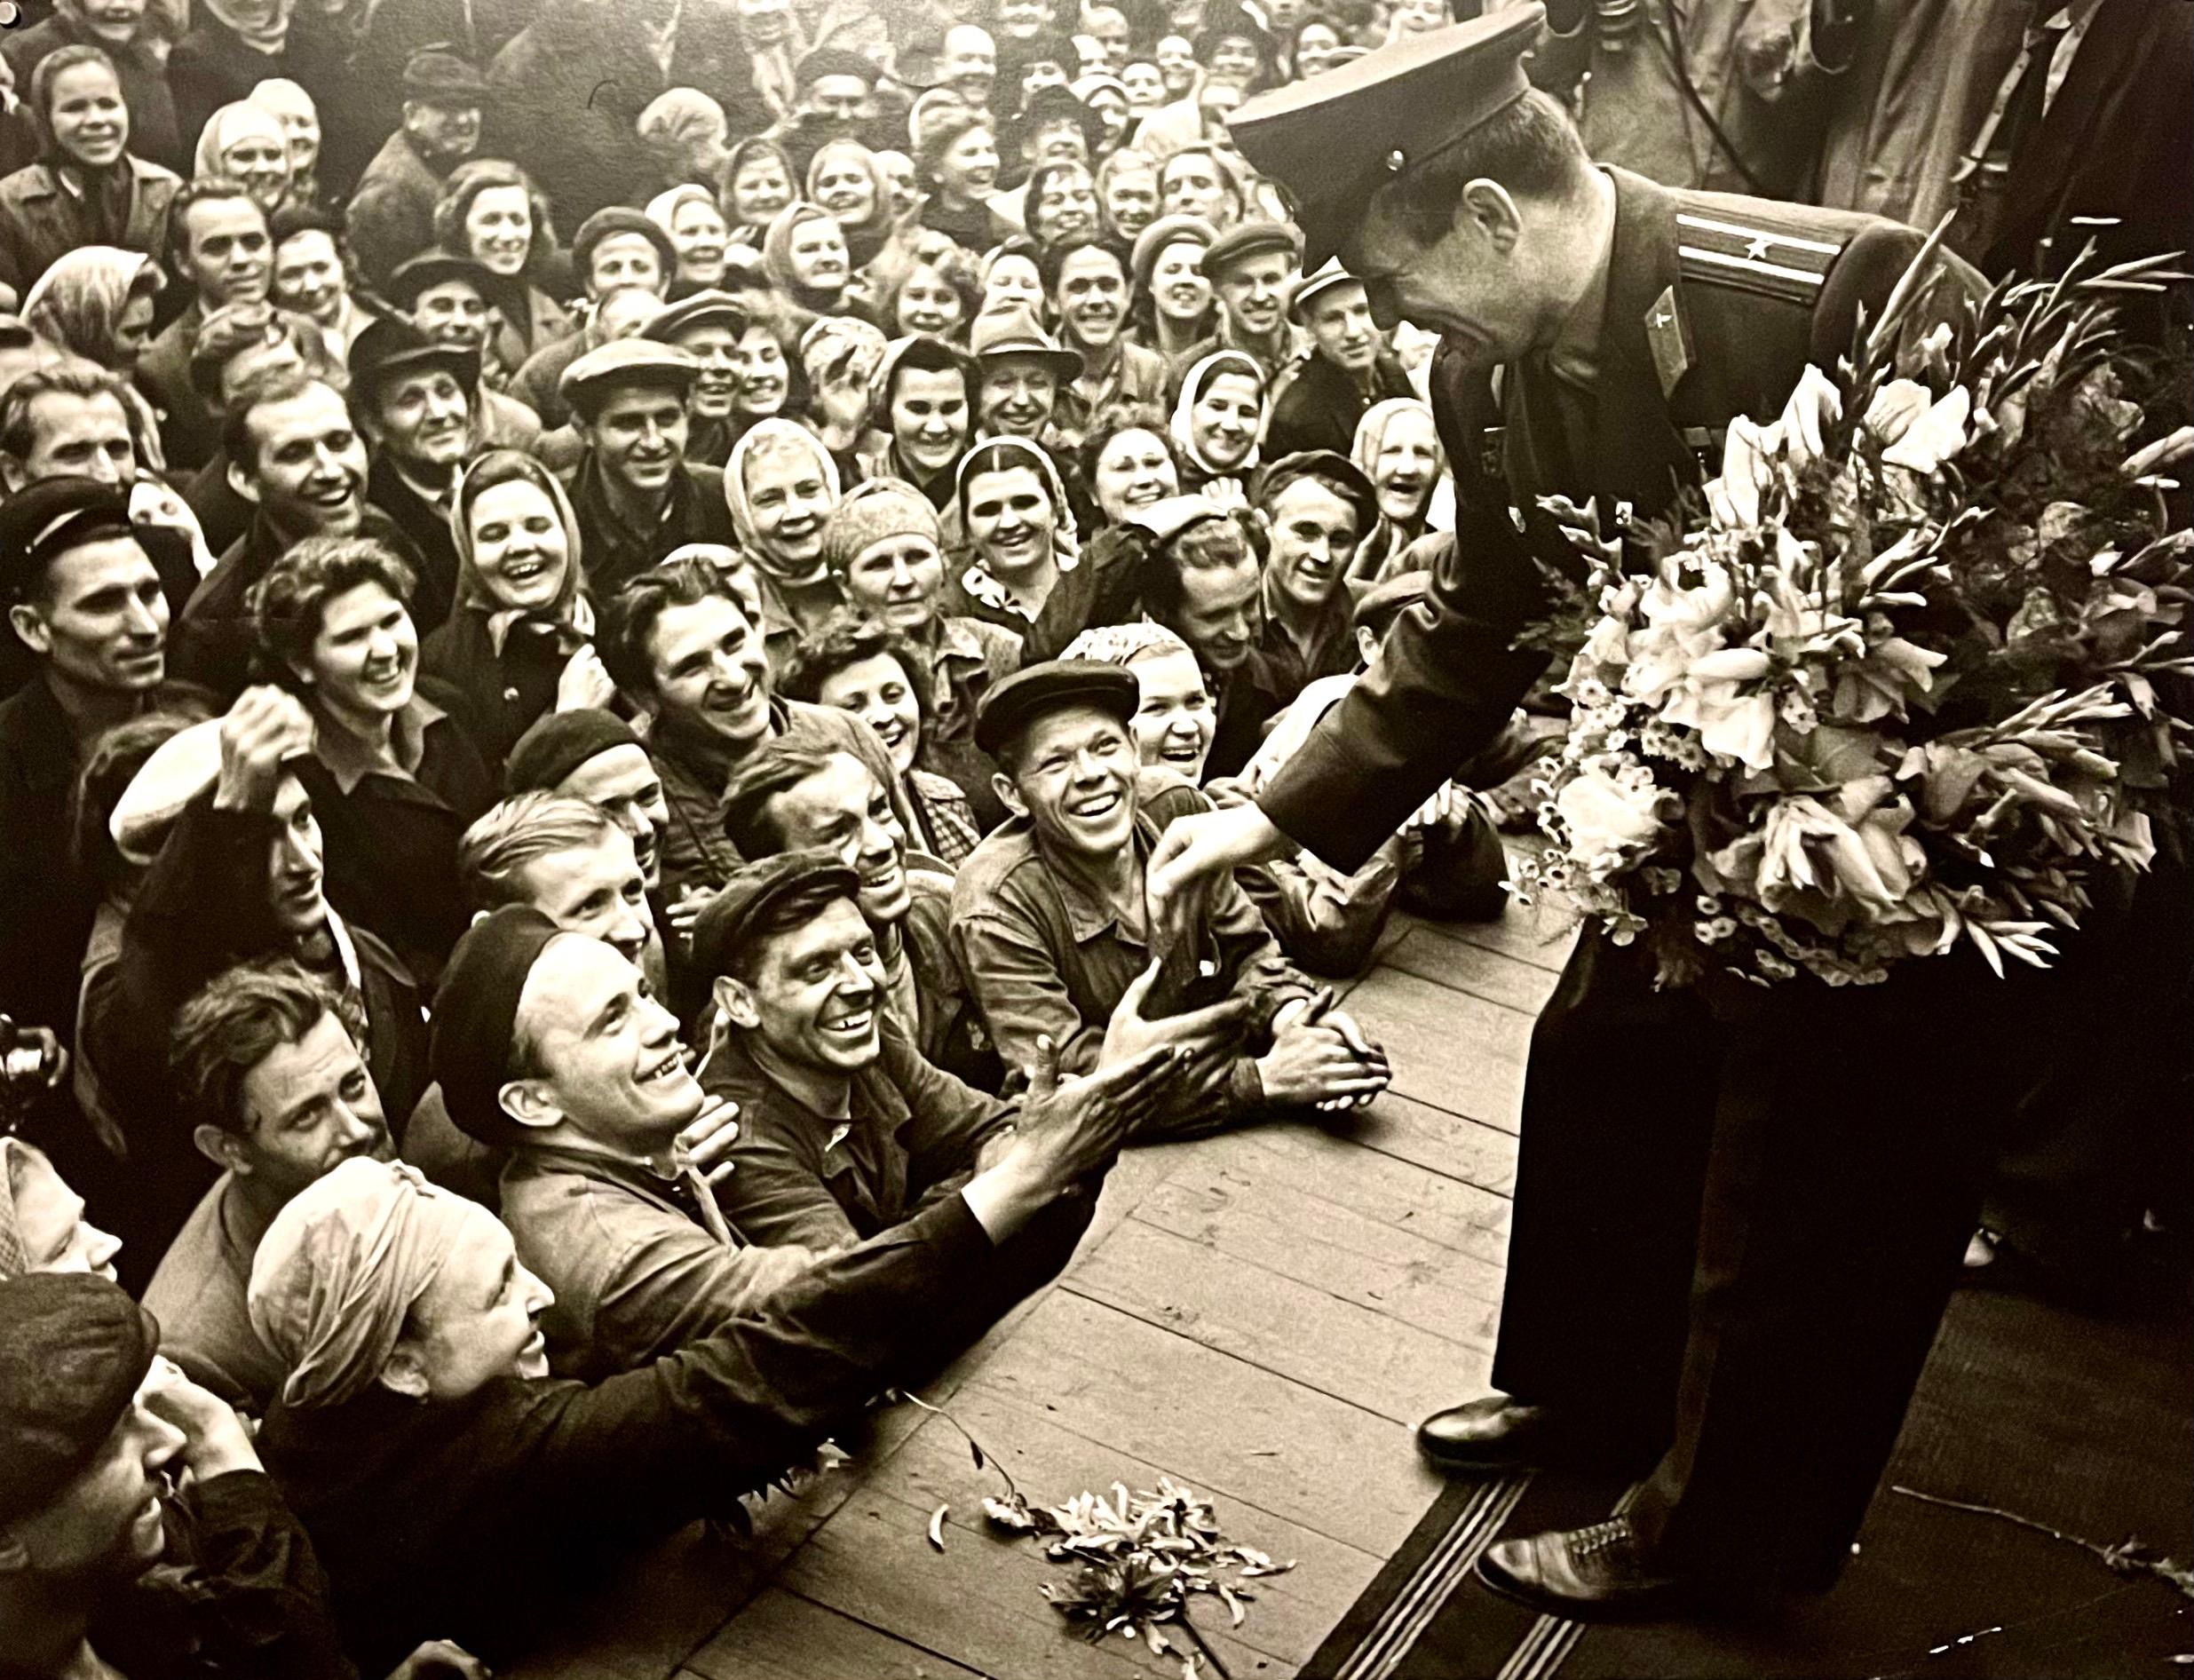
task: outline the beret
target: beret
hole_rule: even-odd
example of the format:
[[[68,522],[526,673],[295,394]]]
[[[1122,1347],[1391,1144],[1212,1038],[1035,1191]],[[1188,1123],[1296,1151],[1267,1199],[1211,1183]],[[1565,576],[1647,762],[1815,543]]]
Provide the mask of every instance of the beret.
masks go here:
[[[943,536],[939,516],[924,495],[903,480],[886,478],[869,480],[848,491],[828,515],[824,531],[822,556],[828,570],[841,576],[859,555],[871,545],[896,536],[920,535],[942,547]]]
[[[1177,214],[1156,218],[1137,235],[1131,249],[1131,279],[1138,294],[1149,288],[1157,258],[1166,246],[1189,240],[1208,248],[1219,236],[1217,228],[1201,217]]]
[[[676,269],[677,253],[666,231],[640,210],[625,205],[612,205],[592,212],[580,226],[573,239],[572,254],[574,265],[582,277],[588,273],[595,248],[606,240],[622,234],[637,234],[646,238],[661,258],[666,276]]]
[[[1054,660],[1028,666],[991,686],[980,699],[975,729],[976,744],[994,758],[1039,717],[1067,705],[1091,705],[1128,725],[1139,707],[1139,686],[1134,673],[1119,666],[1086,661]]]
[[[0,1283],[0,1524],[40,1511],[93,1461],[131,1403],[151,1365],[160,1339],[157,1321],[113,1282],[89,1273],[31,1273]]]
[[[0,602],[22,600],[37,584],[48,565],[66,552],[87,543],[136,535],[130,518],[131,487],[79,476],[61,476],[34,482],[0,503]]]
[[[1381,630],[1406,608],[1430,596],[1432,575],[1429,570],[1413,570],[1392,575],[1364,593],[1355,605],[1351,622],[1354,628]]]
[[[1382,186],[1450,147],[1468,131],[1522,98],[1529,87],[1521,59],[1537,41],[1547,13],[1538,0],[1527,0],[1469,21],[1399,39],[1354,61],[1247,99],[1226,117],[1235,146],[1255,170],[1282,186],[1304,234],[1303,259],[1315,266],[1341,249]]]
[[[675,344],[679,335],[699,324],[721,321],[729,325],[734,334],[744,334],[754,314],[748,302],[728,292],[716,289],[704,289],[692,293],[668,305],[647,322],[640,335],[657,343]]]
[[[590,396],[601,389],[623,384],[667,386],[688,390],[701,370],[701,362],[685,350],[640,336],[614,340],[574,359],[559,376],[558,390],[566,402],[583,409]]]
[[[351,345],[347,362],[352,391],[371,401],[384,381],[419,367],[441,367],[448,369],[469,392],[478,389],[482,362],[478,350],[432,339],[405,319],[382,316],[372,321]]]
[[[491,1145],[507,1146],[524,1134],[500,1109],[499,1091],[509,1078],[517,1012],[527,977],[544,947],[561,931],[551,919],[529,905],[504,905],[475,923],[459,939],[442,974],[432,1012],[430,1065],[450,1120],[470,1137]]]
[[[428,47],[413,53],[404,65],[400,83],[408,97],[431,102],[439,100],[455,104],[484,102],[490,89],[478,68],[457,54],[442,47]]]
[[[1303,250],[1302,237],[1295,229],[1286,224],[1266,220],[1248,220],[1224,232],[1208,247],[1200,265],[1200,272],[1208,278],[1216,276],[1223,268],[1247,258],[1268,250],[1284,251],[1292,261],[1299,261]]]
[[[594,707],[544,713],[519,737],[506,760],[503,781],[505,796],[513,797],[527,792],[552,792],[573,771],[602,753],[621,746],[645,747],[635,732],[621,717]]]
[[[859,897],[859,876],[832,850],[817,847],[786,852],[736,869],[697,919],[692,933],[691,952],[698,971],[711,979],[725,974],[767,910],[791,894],[813,886],[825,887],[851,899]]]
[[[486,297],[494,297],[496,281],[488,269],[470,257],[429,249],[406,259],[392,270],[381,291],[384,299],[400,308],[412,309],[422,291],[457,278],[469,281]]]
[[[1053,83],[1044,85],[1029,97],[1022,111],[1010,123],[1003,137],[1007,151],[1016,153],[1045,125],[1062,121],[1073,121],[1080,128],[1093,162],[1105,134],[1104,119],[1068,88]]]
[[[1314,474],[1337,481],[1359,512],[1360,535],[1367,535],[1379,515],[1376,489],[1362,470],[1347,456],[1331,449],[1313,449],[1293,453],[1267,463],[1257,473],[1251,486],[1251,502],[1263,509],[1294,480]]]

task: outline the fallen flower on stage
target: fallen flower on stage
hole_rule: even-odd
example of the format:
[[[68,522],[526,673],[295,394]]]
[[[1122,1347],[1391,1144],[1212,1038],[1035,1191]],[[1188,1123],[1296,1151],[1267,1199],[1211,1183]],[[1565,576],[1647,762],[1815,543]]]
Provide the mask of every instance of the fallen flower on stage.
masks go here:
[[[1644,940],[1664,986],[1723,972],[1762,986],[1810,974],[1833,986],[1879,984],[1899,962],[1970,947],[2000,976],[2008,962],[2046,967],[2106,872],[2146,869],[2184,791],[2193,668],[2183,630],[2194,574],[2194,530],[2172,524],[2161,471],[2194,452],[2194,430],[2144,411],[2186,399],[2134,358],[2112,315],[2116,299],[2185,280],[2158,258],[2104,269],[2085,255],[2056,281],[2007,280],[1950,325],[1899,348],[1900,329],[1936,258],[1934,240],[1834,376],[1810,368],[1780,420],[1730,426],[1719,476],[1662,521],[1604,534],[1596,508],[1547,504],[1591,567],[1592,611],[1569,625],[1571,727],[1539,810],[1551,847],[1517,867],[1517,896],[1565,896],[1619,944]]]

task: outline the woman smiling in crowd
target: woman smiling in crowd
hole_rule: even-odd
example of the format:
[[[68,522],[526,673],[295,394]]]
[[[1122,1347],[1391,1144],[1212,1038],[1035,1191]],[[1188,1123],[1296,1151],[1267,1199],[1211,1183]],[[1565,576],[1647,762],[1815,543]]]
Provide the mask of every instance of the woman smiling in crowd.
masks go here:
[[[673,292],[678,294],[720,286],[724,279],[730,230],[713,193],[702,186],[685,182],[651,199],[645,212],[668,235],[677,258]]]
[[[547,203],[525,171],[506,161],[482,159],[461,163],[450,173],[435,204],[432,223],[439,248],[468,257],[487,272],[499,320],[490,343],[491,362],[500,369],[513,373],[537,350],[571,336],[577,329],[573,317],[543,289],[541,281],[550,270],[551,238]]]
[[[1430,408],[1415,399],[1397,398],[1373,404],[1358,423],[1351,453],[1355,464],[1371,481],[1377,495],[1380,519],[1350,560],[1350,575],[1366,582],[1381,582],[1409,566],[1401,557],[1409,544],[1426,534],[1433,496],[1447,470]]]
[[[1254,359],[1238,351],[1217,351],[1200,359],[1182,373],[1168,431],[1184,464],[1183,490],[1213,495],[1236,505],[1247,501],[1243,476],[1255,467],[1263,422],[1266,386],[1263,370]]]

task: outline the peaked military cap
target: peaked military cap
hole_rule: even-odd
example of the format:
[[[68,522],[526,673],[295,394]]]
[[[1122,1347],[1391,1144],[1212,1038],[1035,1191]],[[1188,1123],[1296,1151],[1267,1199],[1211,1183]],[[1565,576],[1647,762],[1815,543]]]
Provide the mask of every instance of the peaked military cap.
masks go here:
[[[1303,264],[1312,269],[1335,253],[1382,185],[1453,146],[1468,131],[1508,107],[1529,91],[1521,59],[1536,41],[1545,16],[1542,5],[1532,3],[1395,42],[1344,66],[1257,96],[1240,106],[1226,119],[1236,146],[1256,170],[1279,182],[1291,196],[1306,239]]]

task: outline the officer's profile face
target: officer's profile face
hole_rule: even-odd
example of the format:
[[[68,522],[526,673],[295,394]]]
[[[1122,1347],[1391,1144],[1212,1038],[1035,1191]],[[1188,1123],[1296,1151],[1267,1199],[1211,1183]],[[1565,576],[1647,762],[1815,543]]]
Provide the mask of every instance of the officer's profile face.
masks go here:
[[[1522,211],[1505,186],[1480,177],[1466,182],[1446,229],[1429,243],[1414,236],[1398,213],[1393,187],[1382,188],[1372,200],[1363,218],[1343,241],[1340,255],[1344,266],[1362,280],[1374,319],[1383,330],[1404,320],[1437,335],[1469,365],[1487,366],[1515,360],[1537,342],[1552,293],[1550,277],[1538,273]]]

